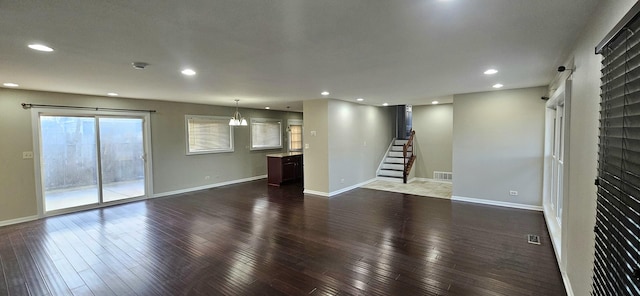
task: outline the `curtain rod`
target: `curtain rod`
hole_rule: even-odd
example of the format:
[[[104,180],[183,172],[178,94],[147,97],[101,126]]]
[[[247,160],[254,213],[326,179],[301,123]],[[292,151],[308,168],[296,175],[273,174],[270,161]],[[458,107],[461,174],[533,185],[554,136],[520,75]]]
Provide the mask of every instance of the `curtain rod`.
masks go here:
[[[595,54],[601,54],[604,48],[624,30],[626,26],[634,20],[640,11],[640,2],[636,2],[634,5],[627,13],[602,40],[595,48]]]
[[[110,108],[94,107],[75,106],[61,105],[53,105],[39,104],[23,103],[21,104],[24,109],[37,108],[55,108],[78,109],[90,110],[101,111],[125,111],[146,112],[154,113],[157,111],[155,110],[133,109]]]

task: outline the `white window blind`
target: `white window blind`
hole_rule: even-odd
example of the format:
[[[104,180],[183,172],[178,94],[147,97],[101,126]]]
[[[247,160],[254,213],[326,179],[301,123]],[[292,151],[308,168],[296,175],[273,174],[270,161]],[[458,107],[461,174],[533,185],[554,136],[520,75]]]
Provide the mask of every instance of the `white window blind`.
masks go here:
[[[227,117],[202,116],[186,115],[187,143],[187,155],[209,153],[230,152],[234,152],[233,143],[233,137],[232,128],[229,126]]]
[[[296,119],[288,119],[289,133],[289,151],[302,151],[303,141],[302,137],[303,133],[303,121]]]
[[[251,150],[274,149],[278,149],[282,148],[282,121],[277,119],[251,119]]]

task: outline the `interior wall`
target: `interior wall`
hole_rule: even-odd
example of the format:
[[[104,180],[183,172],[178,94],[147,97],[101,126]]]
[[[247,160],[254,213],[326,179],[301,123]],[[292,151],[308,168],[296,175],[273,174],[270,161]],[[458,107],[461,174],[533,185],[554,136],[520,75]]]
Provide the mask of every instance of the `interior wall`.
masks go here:
[[[594,54],[594,48],[637,1],[631,0],[604,1],[600,3],[586,28],[577,39],[572,51],[563,61],[567,64],[571,64],[572,59],[576,69],[572,75],[572,88],[570,126],[569,137],[571,144],[569,152],[571,156],[569,166],[570,174],[568,182],[569,200],[566,208],[567,233],[562,237],[566,240],[567,255],[566,274],[574,295],[589,295],[591,290],[591,280],[593,264],[594,244],[594,237],[593,228],[595,224],[596,202],[596,187],[592,184],[597,175],[597,148],[599,117],[601,56]],[[553,88],[548,91],[553,92]]]
[[[412,110],[413,114],[413,128],[416,132],[415,141],[415,152],[417,157],[415,164],[415,176],[418,178],[433,178],[433,171],[437,171],[452,172],[453,165],[452,161],[453,117],[453,104],[441,104],[437,105],[414,105]]]
[[[324,99],[317,100],[308,100],[303,102],[303,113],[308,115],[304,119],[303,151],[304,151],[303,161],[304,165],[304,188],[305,192],[310,192],[329,193],[329,167],[328,144],[329,139],[328,122],[328,100]]]
[[[139,109],[152,109],[158,111],[151,114],[151,135],[152,145],[154,194],[159,194],[230,181],[266,175],[266,154],[282,152],[286,151],[286,139],[283,149],[254,151],[249,150],[249,127],[234,127],[235,152],[186,156],[185,115],[198,115],[231,116],[236,108],[218,106],[147,100],[140,100],[21,90],[0,89],[0,134],[3,139],[0,143],[0,184],[0,222],[37,215],[37,208],[34,165],[33,159],[22,159],[22,151],[34,151],[33,144],[31,118],[31,111],[22,109],[21,103],[74,105],[79,106]],[[302,119],[302,113],[255,109],[241,109],[240,111],[245,118],[257,117],[262,118],[281,118],[286,125],[286,119]],[[283,129],[283,137],[287,136]]]
[[[472,198],[496,202],[505,202],[540,208],[542,201],[543,160],[545,112],[545,102],[540,98],[546,94],[547,87],[530,88],[465,94],[454,96],[453,113],[453,170],[455,181],[453,185],[453,197]],[[519,192],[517,196],[510,196],[511,190]]]
[[[328,142],[329,164],[329,193],[356,185],[376,177],[376,171],[394,135],[395,123],[395,116],[393,108],[371,106],[336,100],[328,100],[328,127],[329,135]]]

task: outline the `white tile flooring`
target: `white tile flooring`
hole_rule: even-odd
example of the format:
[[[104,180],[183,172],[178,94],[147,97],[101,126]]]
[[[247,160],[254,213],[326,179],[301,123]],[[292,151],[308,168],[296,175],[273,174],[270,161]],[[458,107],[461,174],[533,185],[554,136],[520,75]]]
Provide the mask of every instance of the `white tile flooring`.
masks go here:
[[[56,210],[98,203],[98,186],[85,186],[58,190],[49,191],[45,192],[45,207],[46,211]],[[142,196],[145,194],[145,188],[144,179],[131,181],[103,184],[103,198],[104,202],[108,202]]]
[[[452,183],[427,180],[415,181],[407,184],[382,180],[376,180],[361,187],[364,188],[394,192],[409,194],[415,195],[450,199],[452,194]]]

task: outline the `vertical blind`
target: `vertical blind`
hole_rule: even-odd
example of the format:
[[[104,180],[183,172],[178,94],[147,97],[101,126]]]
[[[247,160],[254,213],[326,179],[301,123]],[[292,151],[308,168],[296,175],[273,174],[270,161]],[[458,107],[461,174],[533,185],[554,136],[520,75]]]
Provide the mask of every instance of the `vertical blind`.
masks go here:
[[[598,168],[596,221],[595,232],[595,248],[592,285],[592,295],[640,295],[640,204],[640,24],[637,15],[627,21],[625,26],[596,52],[603,55],[602,64]]]

